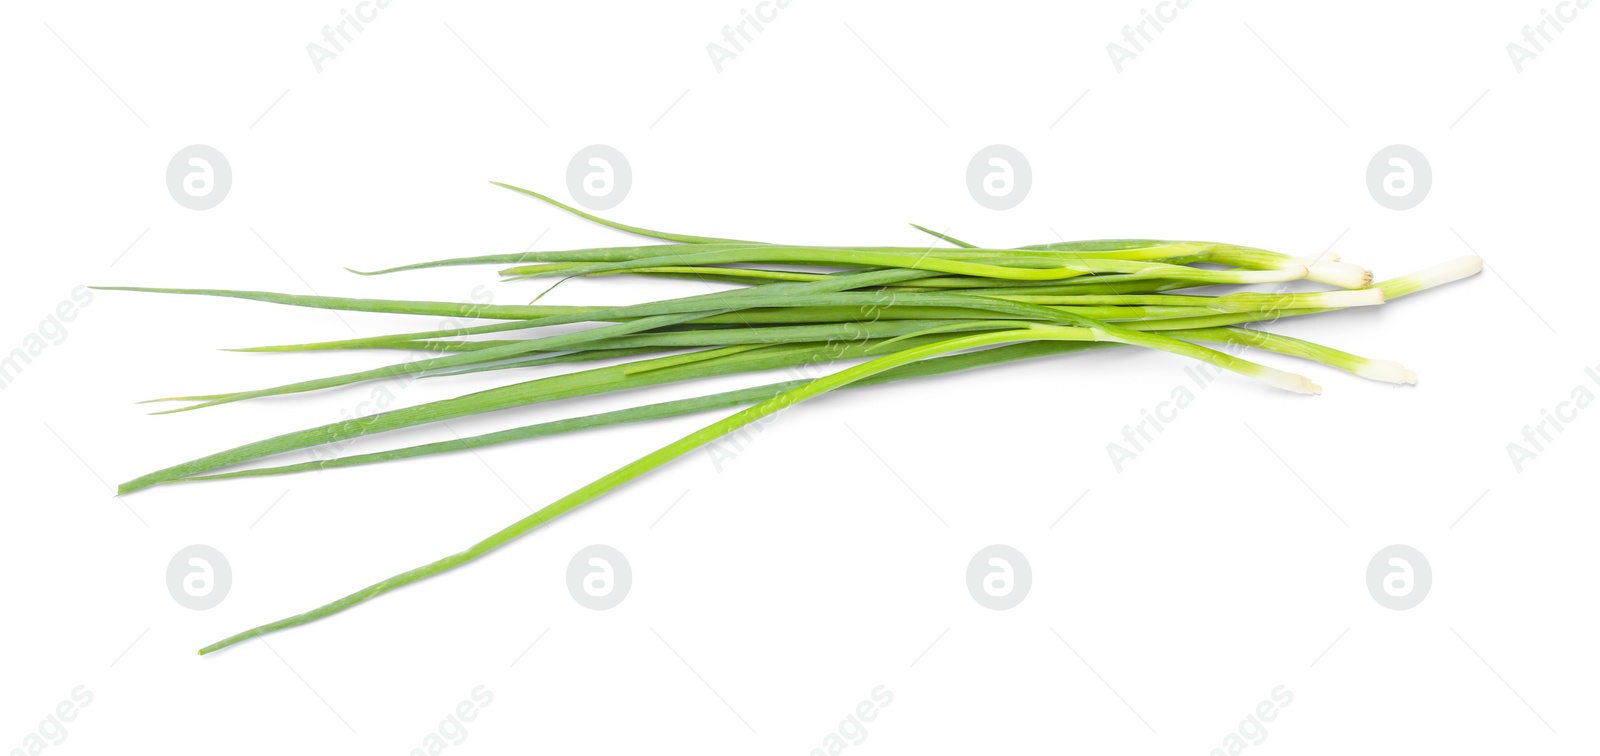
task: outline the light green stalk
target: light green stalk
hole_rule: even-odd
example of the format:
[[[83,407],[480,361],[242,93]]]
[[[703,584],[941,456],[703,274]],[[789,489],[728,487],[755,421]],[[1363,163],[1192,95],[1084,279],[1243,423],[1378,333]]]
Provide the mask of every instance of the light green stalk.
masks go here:
[[[610,473],[518,521],[462,551],[399,574],[317,608],[239,633],[200,649],[200,655],[210,653],[254,637],[311,622],[339,612],[393,590],[455,568],[482,557],[558,517],[702,445],[767,416],[850,383],[904,364],[956,351],[1026,340],[1047,340],[1094,341],[1094,335],[1089,329],[1053,326],[1034,326],[1014,331],[966,336],[908,349],[810,381],[693,432]]]

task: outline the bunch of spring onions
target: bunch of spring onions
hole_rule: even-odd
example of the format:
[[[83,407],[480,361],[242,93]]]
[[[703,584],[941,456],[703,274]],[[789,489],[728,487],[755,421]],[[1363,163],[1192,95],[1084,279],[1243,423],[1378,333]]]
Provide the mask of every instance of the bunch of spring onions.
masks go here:
[[[1245,348],[1274,352],[1381,381],[1413,384],[1415,376],[1396,362],[1372,359],[1248,326],[1352,307],[1372,306],[1477,273],[1482,261],[1470,256],[1374,284],[1371,272],[1328,253],[1314,260],[1220,243],[1144,240],[1062,242],[1006,249],[980,247],[917,226],[937,238],[934,247],[826,247],[777,244],[656,232],[598,218],[538,194],[501,184],[592,221],[664,243],[461,258],[409,265],[364,275],[462,265],[500,265],[507,280],[632,274],[740,284],[742,288],[624,306],[466,305],[448,302],[356,299],[229,290],[110,287],[123,290],[218,296],[325,309],[483,319],[485,325],[294,345],[258,347],[241,351],[402,350],[426,353],[421,359],[279,386],[158,400],[192,402],[174,412],[402,376],[436,377],[483,371],[520,370],[532,377],[511,385],[301,430],[249,443],[143,475],[118,487],[122,495],[165,483],[285,474],[404,459],[720,409],[740,409],[600,478],[459,552],[387,579],[315,609],[239,633],[199,650],[204,655],[247,639],[325,617],[410,583],[463,565],[651,470],[759,419],[831,391],[965,370],[1000,363],[1113,347],[1141,347],[1204,362],[1287,391],[1318,394],[1320,388],[1305,377],[1235,356]],[[776,370],[818,376],[534,424],[472,437],[293,464],[237,468],[257,460],[385,432],[532,404],[709,377]],[[1274,285],[1271,290],[1213,294],[1179,292],[1218,285]],[[587,369],[540,376],[542,365],[601,362]],[[1330,290],[1290,293],[1282,284],[1304,280],[1327,285]],[[547,326],[589,324],[581,330],[541,336]],[[848,365],[831,373],[819,368],[833,362]]]

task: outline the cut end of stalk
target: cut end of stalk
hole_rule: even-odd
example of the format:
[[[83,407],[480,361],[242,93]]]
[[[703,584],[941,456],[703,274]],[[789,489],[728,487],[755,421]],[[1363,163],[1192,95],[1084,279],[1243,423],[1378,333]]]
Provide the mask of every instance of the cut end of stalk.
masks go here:
[[[1409,276],[1420,284],[1422,288],[1429,288],[1462,279],[1479,273],[1482,269],[1482,259],[1476,255],[1463,257],[1422,270]]]
[[[1307,377],[1297,374],[1273,369],[1269,369],[1256,377],[1272,387],[1302,394],[1315,395],[1322,393],[1322,388]]]
[[[1417,380],[1416,374],[1397,362],[1389,360],[1369,360],[1355,368],[1354,373],[1360,377],[1399,384],[1415,384]]]
[[[1354,264],[1334,261],[1321,261],[1310,266],[1307,278],[1310,280],[1346,289],[1359,289],[1370,285],[1373,279],[1372,272]]]
[[[1483,266],[1482,259],[1473,254],[1435,265],[1405,276],[1398,277],[1378,284],[1378,288],[1382,289],[1387,297],[1392,298],[1453,282],[1479,273]]]

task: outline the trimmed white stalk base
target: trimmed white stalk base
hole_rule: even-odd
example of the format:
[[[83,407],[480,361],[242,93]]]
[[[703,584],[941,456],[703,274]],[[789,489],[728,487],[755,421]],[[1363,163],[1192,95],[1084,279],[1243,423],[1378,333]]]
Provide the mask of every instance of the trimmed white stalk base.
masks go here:
[[[1482,270],[1482,259],[1476,256],[1466,256],[1421,270],[1407,277],[1424,289],[1430,288],[1471,276]]]
[[[1397,362],[1389,360],[1370,360],[1356,367],[1353,372],[1360,377],[1399,384],[1415,384],[1417,379],[1416,374]]]
[[[1372,281],[1372,272],[1356,264],[1330,261],[1325,261],[1310,265],[1307,277],[1310,280],[1346,289],[1358,289],[1370,285]]]
[[[1269,368],[1255,377],[1273,387],[1297,393],[1313,395],[1322,394],[1322,388],[1305,376]]]

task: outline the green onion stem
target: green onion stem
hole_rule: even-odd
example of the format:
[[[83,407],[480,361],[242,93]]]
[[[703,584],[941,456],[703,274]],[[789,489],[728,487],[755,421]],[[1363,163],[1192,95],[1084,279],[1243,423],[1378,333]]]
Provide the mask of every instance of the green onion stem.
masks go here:
[[[597,307],[481,304],[289,295],[255,291],[122,287],[95,288],[236,298],[291,306],[488,321],[421,331],[318,342],[245,348],[237,351],[288,352],[371,348],[425,352],[422,359],[259,389],[168,398],[193,403],[172,412],[392,378],[442,378],[476,372],[619,360],[277,435],[154,471],[120,485],[120,495],[167,483],[273,475],[405,459],[726,408],[735,412],[643,456],[457,553],[400,574],[307,612],[244,631],[202,649],[201,654],[340,612],[384,593],[468,563],[720,436],[828,392],[1059,354],[1132,345],[1198,360],[1289,391],[1319,393],[1309,378],[1238,357],[1245,347],[1306,360],[1375,380],[1414,384],[1416,376],[1397,362],[1373,359],[1259,328],[1282,319],[1377,304],[1472,275],[1482,268],[1473,256],[1374,284],[1370,271],[1327,252],[1311,259],[1216,242],[1113,239],[1053,243],[1008,249],[981,247],[913,223],[915,229],[953,247],[807,246],[661,232],[603,219],[532,191],[495,183],[600,225],[664,243],[465,257],[410,264],[362,275],[460,265],[497,264],[506,278],[644,275],[733,284],[741,288],[637,304]],[[816,365],[851,362],[829,374],[543,422],[480,435],[310,462],[231,469],[281,454],[499,410],[715,377],[784,369],[809,374]],[[1304,292],[1174,293],[1207,286],[1299,282],[1323,283],[1338,290]]]
[[[199,650],[204,655],[261,635],[311,622],[347,609],[395,589],[464,565],[501,547],[560,516],[700,446],[762,418],[855,381],[915,361],[956,351],[1019,341],[1061,339],[1077,341],[1089,335],[1084,329],[1071,327],[1037,326],[1005,332],[964,336],[904,350],[812,380],[695,431],[596,480],[457,553],[391,577],[315,609],[238,633]]]

